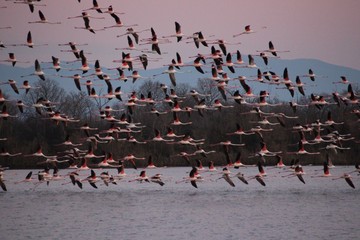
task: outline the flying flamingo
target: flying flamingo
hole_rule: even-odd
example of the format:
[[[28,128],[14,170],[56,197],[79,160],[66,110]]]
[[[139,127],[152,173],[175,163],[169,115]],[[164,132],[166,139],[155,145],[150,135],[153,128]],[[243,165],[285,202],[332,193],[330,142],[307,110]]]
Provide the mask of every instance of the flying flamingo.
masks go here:
[[[26,46],[30,48],[33,48],[35,46],[46,46],[49,44],[37,44],[35,45],[32,39],[32,35],[30,30],[27,35],[27,43],[25,44],[13,44],[9,46]]]
[[[207,158],[207,155],[213,153],[217,152],[213,150],[209,151],[206,151],[199,146],[201,145],[197,145],[195,146],[196,148],[196,152],[195,150],[193,154],[198,155],[200,155],[206,158]]]
[[[162,174],[158,174],[160,173],[156,174],[151,177],[150,176],[150,180],[151,182],[159,184],[160,186],[164,186],[165,184],[161,178],[162,176]]]
[[[19,94],[19,93],[18,89],[16,85],[16,81],[12,79],[10,79],[6,82],[0,83],[1,85],[4,84],[9,84],[11,88],[12,88],[15,93]]]
[[[334,178],[331,180],[343,179],[341,178],[345,179],[345,180],[349,186],[355,189],[355,185],[353,183],[351,178],[352,178],[350,174],[346,173],[345,172],[342,176],[335,178]]]
[[[179,42],[181,41],[183,36],[185,35],[182,33],[181,26],[178,22],[175,22],[175,34],[173,35],[165,36],[161,37],[164,38],[176,37],[178,43]]]
[[[225,167],[224,169],[223,167],[222,176],[222,177],[218,179],[224,178],[223,179],[228,183],[229,183],[230,186],[235,187],[235,185],[233,181],[231,179],[230,174],[231,172]]]
[[[191,122],[184,122],[180,121],[179,116],[178,118],[177,112],[173,112],[173,122],[169,124],[176,126],[183,125],[189,125],[193,123]]]
[[[57,45],[62,46],[69,45],[71,49],[72,50],[59,50],[62,52],[71,52],[75,55],[76,59],[80,59],[80,50],[75,46],[84,46],[88,45],[87,43],[83,44],[79,44],[75,42],[70,42],[63,44],[59,44]]]
[[[265,142],[261,141],[260,143],[261,147],[261,150],[256,153],[253,157],[256,156],[277,156],[277,155],[282,153],[282,151],[273,152],[268,150],[267,148],[267,144]],[[249,157],[251,157],[250,155]]]
[[[296,152],[288,152],[285,154],[290,154],[303,155],[307,155],[305,154],[312,155],[317,155],[321,153],[319,152],[309,152],[304,149],[304,145],[301,140],[300,142],[299,140],[298,147],[298,151]]]
[[[305,184],[305,180],[304,180],[303,176],[305,173],[303,170],[302,166],[301,165],[298,165],[294,168],[294,172],[288,175],[282,176],[283,177],[289,177],[296,176],[301,182]]]
[[[43,154],[42,149],[43,148],[39,145],[35,153],[30,154],[26,155],[23,156],[28,157],[32,157],[30,156],[39,157],[43,157],[47,159],[55,159],[57,156],[56,155],[50,156]]]
[[[243,32],[233,35],[233,37],[236,37],[241,35],[255,33],[251,28],[250,25],[246,25]]]
[[[21,76],[22,78],[25,77],[34,75],[38,76],[41,80],[45,81],[45,75],[41,68],[39,61],[36,58],[35,63],[35,72],[31,74]]]
[[[34,0],[25,0],[23,1],[14,1],[14,3],[19,4],[26,4],[28,5],[31,12],[33,13],[34,11],[34,7],[37,6],[46,6],[46,4],[34,3]]]
[[[30,107],[26,105],[20,100],[18,100],[16,104],[16,105],[21,113],[25,112],[24,111],[25,106],[26,107]]]
[[[282,50],[280,51],[276,49],[275,48],[272,42],[273,41],[269,41],[268,46],[270,47],[266,50],[262,50],[257,52],[268,52],[272,54],[272,55],[276,57],[277,55],[277,53],[284,52],[291,52],[288,50]]]
[[[189,174],[189,177],[184,180],[186,182],[190,182],[193,187],[198,188],[197,183],[198,182],[203,180],[203,179],[199,173],[197,168],[195,167],[193,167]],[[183,181],[179,181],[176,183],[178,183]]]
[[[39,21],[34,21],[28,22],[29,24],[36,23],[52,24],[61,24],[61,22],[49,22],[45,17],[41,10],[38,11],[40,19]]]
[[[120,160],[125,161],[130,161],[130,162],[135,170],[136,168],[137,170],[137,167],[135,163],[135,160],[145,160],[145,158],[143,157],[137,157],[132,154],[129,154],[127,155],[123,158]]]
[[[14,53],[10,53],[8,54],[9,58],[4,60],[0,60],[0,62],[9,62],[11,63],[13,67],[17,64],[15,63],[29,63],[29,61],[18,61],[16,58]]]
[[[2,191],[7,191],[7,188],[4,182],[2,172],[1,170],[0,174],[1,172],[0,177],[0,187],[4,190]]]
[[[90,16],[87,12],[82,12],[82,15],[81,16],[69,17],[68,18],[68,19],[79,18],[83,18],[85,27],[75,27],[75,29],[84,29],[89,31],[95,34],[96,31],[100,31],[105,29],[96,29],[98,30],[93,29],[90,25],[90,18],[105,19],[102,17],[99,18]]]
[[[12,157],[21,155],[23,153],[9,153],[8,150],[7,152],[3,146],[0,153],[0,157]]]
[[[208,43],[205,41],[207,41],[204,36],[202,32],[201,31],[197,32],[196,32],[190,37],[187,38],[192,38],[195,44],[196,48],[199,48],[200,44],[199,46],[200,42],[203,46],[208,47]],[[187,42],[185,43],[189,43],[191,42]]]
[[[346,76],[341,76],[340,79],[341,77],[341,81],[336,81],[332,83],[334,84],[350,84],[351,82],[347,80]]]
[[[33,178],[32,177],[32,171],[31,171],[26,175],[25,179],[17,182],[14,183],[16,184],[29,182],[33,182],[31,181],[35,179]]]
[[[150,183],[148,176],[146,175],[146,171],[144,170],[142,171],[141,171],[139,176],[136,178],[132,180],[129,180],[129,182],[137,181],[141,183],[143,182],[147,182]]]
[[[160,131],[158,129],[154,129],[155,133],[154,139],[153,137],[150,141],[157,142],[171,142],[175,140],[173,139],[164,139],[161,135]]]
[[[137,45],[139,42],[139,37],[138,33],[145,32],[143,31],[148,31],[151,29],[140,30],[142,31],[136,31],[132,28],[131,27],[126,29],[126,33],[121,35],[117,35],[117,37],[121,37],[122,36],[131,34],[134,38]]]
[[[154,52],[159,53],[157,54],[161,55],[161,51],[159,45],[161,43],[167,43],[171,42],[166,39],[160,39],[158,38],[156,33],[154,29],[151,26],[151,33],[152,37],[143,41],[144,42],[138,45],[142,45],[151,44],[151,50]]]
[[[93,4],[92,2],[93,6],[90,8],[82,10],[85,11],[93,10],[97,11],[99,13],[103,13],[101,9],[107,9],[105,8],[100,8],[98,4],[97,0],[93,0]]]
[[[89,175],[87,178],[81,180],[80,182],[88,181],[89,183],[92,187],[97,189],[98,187],[96,186],[96,182],[100,181],[101,179],[97,177],[95,172],[96,171],[92,170],[91,171],[90,177]]]
[[[251,165],[243,164],[242,161],[242,157],[240,156],[243,154],[239,151],[237,155],[233,164],[233,166],[236,170],[237,169],[241,167],[252,167],[257,165]]]
[[[107,9],[107,10],[102,13],[106,13],[113,14],[113,13],[121,15],[126,13],[122,12],[115,12],[111,4]]]
[[[15,118],[19,116],[15,115],[10,115],[7,111],[7,106],[4,104],[0,113],[0,119],[8,120],[6,119],[11,118]]]
[[[109,14],[114,18],[116,24],[111,26],[105,26],[104,29],[106,29],[118,27],[124,27],[128,28],[136,26],[138,26],[138,24],[128,25],[124,25],[120,19],[119,16],[118,16],[114,13]]]

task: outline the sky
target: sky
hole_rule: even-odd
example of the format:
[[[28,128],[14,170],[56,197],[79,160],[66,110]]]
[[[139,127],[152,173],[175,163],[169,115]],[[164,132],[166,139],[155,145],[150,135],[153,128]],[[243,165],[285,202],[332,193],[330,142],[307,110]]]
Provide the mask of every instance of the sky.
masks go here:
[[[290,52],[280,54],[281,58],[287,59],[308,58],[317,59],[333,64],[360,69],[358,57],[360,53],[360,29],[357,25],[360,21],[360,1],[354,0],[322,0],[316,1],[304,0],[300,1],[294,0],[263,0],[253,1],[231,0],[218,1],[210,0],[188,0],[176,1],[154,0],[134,0],[130,1],[108,0],[98,0],[100,7],[106,8],[111,4],[115,11],[126,13],[118,16],[125,25],[136,24],[135,30],[148,29],[152,26],[159,37],[174,34],[175,30],[175,20],[181,24],[183,34],[191,36],[194,32],[201,31],[208,40],[223,39],[230,43],[242,43],[235,45],[229,45],[228,49],[232,52],[239,50],[245,54],[259,54],[255,51],[267,49],[269,40],[273,42],[277,50],[289,50]],[[32,49],[23,46],[13,47],[9,46],[0,51],[0,59],[6,59],[9,52],[14,52],[19,61],[30,61],[31,66],[36,58],[42,61],[50,61],[52,56],[59,57],[61,61],[75,60],[72,54],[59,51],[68,47],[59,47],[58,44],[72,41],[89,44],[78,48],[90,53],[87,58],[92,60],[99,59],[102,66],[113,67],[119,66],[113,60],[121,58],[121,52],[114,49],[118,48],[127,47],[126,37],[115,37],[124,33],[126,28],[115,28],[99,31],[94,34],[86,30],[74,28],[85,26],[82,18],[72,19],[66,18],[80,15],[83,10],[92,7],[92,0],[81,0],[81,4],[76,0],[49,1],[43,0],[39,3],[47,6],[35,6],[35,10],[32,14],[26,4],[16,4],[10,1],[0,1],[0,28],[11,27],[10,29],[0,29],[0,40],[6,45],[12,44],[25,43],[28,31],[32,32],[34,44],[41,44],[47,43],[49,46],[36,46]],[[177,43],[175,38],[171,38],[172,43],[160,44],[162,55],[150,54],[159,60],[149,62],[149,68],[156,68],[169,63],[177,51],[181,54],[184,62],[191,61],[189,57],[199,53],[210,54],[210,48],[201,47],[197,49],[193,43],[185,43],[190,39]],[[115,24],[113,18],[108,14],[101,14],[91,10],[87,10],[90,15],[96,17],[102,17],[106,19],[90,19],[90,24],[94,29],[98,29]],[[33,24],[27,22],[39,20],[38,11],[41,10],[49,21],[61,21],[60,25]],[[234,38],[233,35],[244,31],[245,25],[250,25],[255,33],[244,35]],[[150,32],[141,32],[139,38],[150,38]],[[139,55],[139,51],[132,53],[133,57]],[[27,63],[18,63],[18,66],[27,66]],[[150,48],[149,44],[137,48]]]

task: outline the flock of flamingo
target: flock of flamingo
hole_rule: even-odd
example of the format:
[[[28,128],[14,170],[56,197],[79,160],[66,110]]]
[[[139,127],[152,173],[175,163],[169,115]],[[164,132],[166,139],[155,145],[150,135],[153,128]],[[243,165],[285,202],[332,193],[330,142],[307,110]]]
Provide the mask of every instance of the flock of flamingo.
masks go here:
[[[62,153],[52,156],[43,153],[41,143],[34,153],[7,152],[4,148],[0,154],[1,159],[19,156],[38,159],[38,165],[46,167],[34,175],[31,170],[24,179],[14,184],[33,182],[34,188],[42,184],[58,181],[83,188],[83,182],[88,182],[93,188],[98,188],[98,181],[108,185],[135,181],[154,183],[164,186],[167,179],[160,174],[147,175],[147,169],[157,169],[156,160],[151,156],[137,156],[131,153],[124,156],[115,156],[109,152],[98,155],[94,154],[94,147],[98,148],[111,142],[124,142],[146,148],[148,143],[185,146],[188,151],[182,151],[173,156],[182,158],[191,168],[187,176],[175,183],[187,182],[197,189],[198,182],[224,179],[230,186],[235,187],[234,178],[246,184],[252,179],[257,180],[262,186],[266,186],[267,176],[265,170],[266,158],[277,158],[277,164],[271,167],[279,170],[279,175],[284,178],[297,177],[304,185],[306,180],[301,158],[306,155],[320,155],[320,151],[333,152],[350,150],[346,142],[358,142],[349,132],[340,132],[337,126],[345,123],[334,121],[330,110],[325,121],[319,120],[303,124],[294,124],[289,131],[299,133],[298,150],[293,152],[269,151],[264,137],[276,133],[273,128],[284,126],[285,119],[297,119],[297,108],[316,108],[320,111],[329,106],[350,106],[350,113],[360,119],[359,101],[358,96],[345,76],[339,76],[340,80],[330,84],[342,84],[348,88],[345,94],[334,92],[331,99],[311,93],[307,104],[300,104],[293,100],[288,103],[294,114],[290,116],[284,113],[268,111],[271,107],[279,105],[269,101],[271,93],[263,90],[258,94],[253,92],[251,82],[257,82],[266,85],[272,85],[289,92],[293,98],[296,90],[305,97],[305,90],[312,85],[302,82],[301,77],[314,82],[318,77],[312,69],[302,76],[297,76],[295,81],[291,80],[287,67],[281,76],[271,70],[261,71],[255,60],[262,61],[266,66],[271,65],[272,59],[290,50],[277,50],[270,40],[267,49],[256,50],[256,54],[248,54],[247,61],[243,61],[241,51],[229,52],[229,45],[238,46],[238,43],[230,43],[221,38],[214,40],[207,39],[201,31],[190,34],[183,34],[180,22],[175,22],[173,34],[159,36],[154,28],[137,30],[138,24],[126,25],[119,19],[123,12],[118,12],[111,6],[101,6],[94,0],[93,4],[76,16],[67,16],[68,20],[82,18],[84,25],[74,27],[85,32],[81,33],[91,35],[101,31],[119,31],[118,38],[124,40],[128,45],[116,49],[122,51],[122,59],[112,60],[120,65],[108,71],[116,71],[116,77],[104,72],[99,60],[95,61],[94,68],[88,64],[87,52],[78,48],[87,44],[78,44],[70,39],[68,43],[58,43],[65,48],[60,51],[74,55],[75,59],[66,63],[75,74],[71,76],[61,75],[62,65],[58,57],[52,56],[52,66],[47,73],[38,59],[16,59],[15,52],[22,46],[35,49],[48,45],[33,43],[32,32],[28,32],[25,43],[11,44],[0,42],[1,52],[9,51],[7,59],[1,59],[3,63],[17,64],[34,62],[34,72],[23,77],[30,80],[24,80],[21,86],[13,79],[1,83],[12,87],[6,95],[0,88],[0,121],[12,121],[26,110],[35,111],[44,118],[57,124],[75,125],[79,127],[86,137],[83,142],[73,143],[69,135],[60,145],[68,149]],[[101,130],[56,110],[57,106],[51,99],[40,98],[29,107],[21,101],[12,98],[24,91],[23,95],[38,89],[29,84],[32,79],[49,81],[50,71],[54,71],[57,77],[74,79],[75,88],[81,91],[81,86],[86,85],[89,99],[107,99],[110,103],[121,102],[122,109],[115,109],[109,105],[100,110],[99,119],[109,124],[107,130]],[[196,139],[189,135],[181,133],[183,126],[191,127],[192,121],[179,120],[186,115],[191,116],[192,111],[203,117],[208,111],[224,111],[237,105],[245,106],[252,110],[241,114],[252,114],[259,117],[259,121],[251,122],[252,128],[245,131],[239,123],[233,132],[227,133],[222,142],[210,143],[205,139]],[[194,88],[188,94],[193,101],[194,105],[185,105],[183,100],[188,96],[177,96],[176,91],[177,81],[176,76],[183,68],[192,69],[213,82],[212,88],[218,90],[218,97],[210,104],[206,103],[207,94]],[[143,106],[150,106],[153,119],[170,114],[174,120],[168,125],[166,134],[154,128],[154,137],[150,139],[139,139],[134,136],[145,127],[140,123],[135,123],[132,117],[135,111],[143,111]],[[153,99],[150,91],[147,96],[133,92],[128,95],[121,91],[121,86],[114,89],[113,84],[131,84],[131,81],[155,79],[162,74],[168,74],[171,87],[162,82],[159,86],[164,92],[165,99]],[[261,149],[247,158],[255,160],[253,165],[247,165],[242,162],[241,148],[246,148],[245,143],[228,141],[230,135],[241,136],[253,135],[258,136]],[[34,16],[38,13],[39,20],[26,23],[55,25],[63,23],[46,19],[46,2],[29,0],[5,0],[21,7],[26,4]],[[333,166],[328,153],[323,165],[323,174],[310,174],[310,178],[327,177],[331,179],[344,179],[350,187],[355,188],[351,173],[360,174],[360,168],[357,164],[355,169],[340,176],[332,176],[329,169]],[[196,51],[203,51],[191,57],[195,60],[184,61],[179,52],[167,53],[162,52],[162,44],[173,44],[175,50],[177,43],[186,41]],[[146,72],[149,62],[161,60],[165,54],[174,54],[174,58],[166,64],[167,70],[157,75],[146,77],[140,75],[141,71]],[[126,174],[124,164],[129,163],[138,170],[136,162],[148,160],[148,165],[135,176]],[[228,163],[222,167],[210,158],[211,154],[217,152],[219,145]],[[257,72],[256,77],[237,76],[233,78],[229,76],[244,68],[253,69]],[[115,24],[97,29],[92,27],[92,22],[111,17]],[[232,36],[236,40],[256,32],[248,25]],[[107,94],[97,95],[94,80],[105,82],[107,87]],[[0,170],[0,187],[7,192],[5,172],[9,167],[3,166]],[[257,166],[258,174],[251,176],[245,175],[239,170]],[[18,114],[9,114],[7,106],[15,103],[19,110]],[[283,157],[288,155],[295,156],[289,167],[284,164]],[[241,87],[233,92],[228,84],[237,80]],[[229,155],[230,148],[239,151],[234,162]],[[305,150],[306,145],[315,145],[319,151],[315,152]],[[65,175],[59,175],[59,168],[71,169]],[[119,119],[113,113],[117,111],[125,111]],[[0,141],[5,145],[10,136],[4,136]],[[315,134],[314,138],[310,140],[308,133]],[[7,6],[1,6],[0,11],[6,11]],[[90,172],[89,176],[83,176],[82,172]],[[207,161],[208,167],[203,167],[203,161]],[[77,0],[73,4],[82,4],[81,0]],[[2,32],[11,27],[1,27]],[[132,53],[141,52],[135,57]],[[203,71],[208,67],[211,71]],[[81,67],[74,67],[79,63]]]

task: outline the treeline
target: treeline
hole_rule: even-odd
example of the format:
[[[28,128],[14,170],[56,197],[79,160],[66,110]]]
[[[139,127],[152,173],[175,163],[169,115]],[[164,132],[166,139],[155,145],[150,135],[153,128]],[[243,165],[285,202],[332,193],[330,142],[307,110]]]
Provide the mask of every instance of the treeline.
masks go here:
[[[135,106],[131,115],[126,104],[130,93],[122,93],[122,101],[115,98],[110,100],[105,98],[90,98],[86,92],[66,92],[53,80],[39,81],[34,84],[35,88],[20,97],[25,105],[23,113],[19,111],[15,101],[4,102],[10,115],[16,116],[0,120],[0,143],[3,152],[16,153],[22,154],[14,157],[0,156],[0,165],[12,168],[39,168],[45,159],[40,157],[25,156],[34,153],[40,145],[45,155],[55,155],[67,160],[66,154],[71,151],[71,147],[62,145],[68,135],[72,143],[83,143],[78,148],[86,151],[91,145],[96,154],[112,153],[115,159],[119,160],[131,153],[137,156],[148,158],[151,154],[156,166],[183,166],[188,164],[183,158],[175,156],[181,152],[191,153],[196,151],[196,146],[188,145],[172,144],[181,139],[176,137],[174,142],[155,142],[150,140],[155,136],[155,129],[160,130],[162,137],[166,134],[168,127],[172,128],[176,134],[190,136],[195,139],[204,139],[204,143],[200,147],[207,151],[213,150],[217,152],[205,156],[197,155],[190,157],[191,165],[198,159],[202,161],[205,166],[210,160],[219,166],[226,165],[227,159],[222,146],[214,144],[229,140],[234,144],[245,143],[244,147],[229,146],[229,157],[233,162],[240,151],[244,164],[256,164],[260,157],[251,157],[260,150],[260,142],[264,141],[270,151],[280,152],[285,164],[289,165],[292,159],[299,159],[302,164],[323,164],[327,153],[335,165],[346,164],[353,164],[357,161],[359,153],[358,143],[360,131],[358,125],[358,119],[355,114],[351,113],[353,109],[358,109],[358,105],[335,104],[330,95],[324,97],[331,103],[320,107],[311,104],[306,107],[298,107],[295,113],[287,102],[282,102],[276,99],[268,98],[270,104],[278,103],[277,105],[260,107],[261,111],[268,113],[283,113],[285,117],[270,116],[266,119],[275,125],[263,125],[259,123],[261,117],[251,111],[259,101],[257,97],[245,99],[251,104],[238,104],[232,97],[235,90],[227,89],[226,100],[222,96],[211,80],[199,79],[196,88],[181,83],[174,89],[178,98],[172,98],[173,102],[177,101],[181,108],[191,107],[193,111],[181,111],[176,114],[182,122],[191,122],[191,124],[177,126],[172,125],[173,119],[172,105],[164,101],[166,94],[170,94],[170,87],[166,91],[160,87],[160,82],[146,81],[135,91],[137,98],[141,99],[141,94],[147,98],[150,91],[154,103],[150,104],[140,101],[135,102],[142,106]],[[335,151],[322,149],[330,143],[323,143],[311,145],[305,145],[305,149],[310,152],[322,152],[318,155],[289,155],[285,153],[297,151],[300,133],[292,128],[297,124],[306,125],[318,120],[323,124],[326,120],[330,111],[334,122],[343,123],[329,126],[321,125],[321,136],[335,131],[353,140],[337,142],[350,150]],[[125,114],[126,118],[133,123],[138,123],[137,131],[130,133],[140,142],[146,142],[146,144],[134,144],[122,139],[126,138],[130,135],[126,133],[111,134],[116,140],[105,143],[94,144],[80,128],[85,123],[98,130],[89,132],[93,138],[97,133],[101,137],[106,135],[105,131],[113,125],[122,129],[127,127],[114,122],[109,122],[99,116],[106,105],[114,109],[110,114],[118,119]],[[262,137],[257,134],[242,136],[229,134],[236,131],[238,123],[246,132],[257,126],[274,130],[261,133]],[[197,103],[194,97],[189,94],[192,88],[203,95],[198,96],[204,100],[209,109],[203,111],[202,115],[194,108]],[[50,119],[49,111],[58,112],[79,122],[58,122]],[[40,98],[52,101],[51,108],[41,108],[40,115],[33,106]],[[227,107],[217,108],[211,107],[217,98]],[[277,159],[273,157],[266,157],[266,165],[274,165]],[[310,140],[315,138],[314,132],[305,133],[306,139]],[[309,97],[304,97],[297,103],[302,104],[309,104]],[[151,108],[167,114],[158,115],[151,113]],[[146,160],[138,160],[138,166],[146,166]],[[91,163],[98,163],[102,159],[91,159]],[[58,167],[67,167],[69,163],[61,163]],[[5,94],[6,98],[11,99],[14,97]]]

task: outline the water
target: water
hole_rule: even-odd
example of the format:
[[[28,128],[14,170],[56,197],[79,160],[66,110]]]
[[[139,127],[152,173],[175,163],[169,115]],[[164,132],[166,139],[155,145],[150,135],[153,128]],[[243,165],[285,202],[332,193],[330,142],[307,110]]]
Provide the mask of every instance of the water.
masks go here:
[[[253,179],[247,185],[233,178],[236,187],[232,187],[222,179],[217,180],[221,174],[202,173],[206,180],[199,183],[197,190],[188,183],[174,183],[188,175],[189,168],[148,169],[146,173],[150,176],[156,173],[162,173],[165,183],[163,187],[153,183],[127,182],[134,178],[135,170],[126,169],[129,177],[115,185],[107,186],[97,183],[98,189],[93,188],[85,182],[82,190],[72,185],[61,185],[66,181],[51,182],[49,186],[42,184],[35,188],[33,183],[13,184],[24,178],[29,170],[8,170],[3,174],[9,192],[0,192],[1,221],[0,226],[0,239],[155,239],[188,239],[192,238],[203,239],[357,239],[360,233],[359,224],[360,217],[358,212],[360,180],[352,174],[356,189],[349,188],[344,179],[334,181],[329,178],[311,178],[310,175],[321,174],[320,167],[305,167],[304,169],[308,174],[304,176],[306,184],[301,183],[297,178],[284,178],[280,176],[277,169],[267,169],[269,176],[265,179],[267,186],[263,187]],[[344,172],[353,171],[353,166],[345,167],[338,166],[330,170],[333,176],[339,176]],[[240,169],[247,177],[256,174],[257,168]],[[83,171],[81,177],[86,177],[90,171]],[[66,174],[67,170],[60,170],[60,174]],[[115,169],[108,172],[115,174]],[[239,170],[232,169],[233,174]]]

